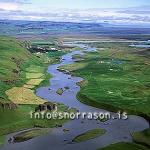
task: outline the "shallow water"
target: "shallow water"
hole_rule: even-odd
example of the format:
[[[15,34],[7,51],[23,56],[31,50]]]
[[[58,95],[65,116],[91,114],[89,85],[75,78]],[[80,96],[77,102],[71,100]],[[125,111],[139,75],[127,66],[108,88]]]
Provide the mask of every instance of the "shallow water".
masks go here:
[[[109,120],[106,122],[101,122],[97,120],[84,120],[78,119],[72,120],[66,123],[61,127],[52,129],[52,132],[45,136],[38,137],[28,141],[20,143],[10,144],[6,143],[1,149],[2,150],[42,150],[40,149],[47,150],[78,150],[76,149],[85,150],[95,150],[110,144],[122,141],[132,142],[131,133],[137,131],[141,131],[149,127],[148,123],[145,119],[138,116],[131,115],[127,120]],[[63,103],[69,107],[73,107],[77,109],[81,112],[97,112],[106,111],[100,109],[89,106],[83,104],[77,100],[76,95],[80,90],[80,87],[75,84],[83,79],[79,77],[75,77],[64,73],[57,70],[57,68],[63,65],[70,64],[74,63],[75,60],[71,58],[75,54],[84,54],[80,51],[74,51],[70,53],[63,56],[60,64],[50,65],[48,68],[48,72],[54,76],[50,81],[52,86],[48,87],[42,87],[37,90],[37,95],[50,101],[58,102]],[[73,143],[71,142],[76,136],[94,128],[103,128],[107,130],[106,134],[100,137],[83,142],[79,143]],[[63,88],[65,87],[69,87],[69,89],[64,91],[64,92],[60,97],[56,92],[59,88]],[[86,50],[89,51],[95,51],[95,48],[87,47]],[[63,130],[64,128],[69,129],[69,132],[64,132]],[[17,133],[15,133],[8,135],[8,138],[12,136]],[[80,43],[77,45],[81,47]],[[82,44],[83,48],[85,46]]]
[[[130,45],[131,47],[144,48],[150,48],[150,45],[142,44],[136,44],[134,45]]]

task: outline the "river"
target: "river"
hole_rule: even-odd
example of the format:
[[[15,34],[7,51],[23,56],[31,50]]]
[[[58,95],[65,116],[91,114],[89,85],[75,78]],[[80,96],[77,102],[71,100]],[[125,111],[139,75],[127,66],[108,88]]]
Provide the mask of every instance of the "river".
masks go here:
[[[108,122],[103,122],[96,120],[91,120],[85,119],[82,123],[82,119],[78,119],[72,120],[66,123],[61,127],[57,128],[53,128],[52,132],[46,135],[39,137],[20,143],[11,144],[7,143],[0,149],[3,150],[61,150],[78,150],[76,149],[85,150],[95,150],[113,143],[124,141],[125,142],[132,142],[131,133],[137,131],[141,131],[149,127],[149,123],[143,118],[138,116],[131,115],[127,120],[117,120],[119,119],[111,120],[106,121]],[[75,54],[82,54],[85,52],[76,50],[78,51],[73,51],[68,53],[63,56],[59,64],[50,65],[48,68],[48,73],[52,74],[53,76],[50,81],[51,84],[50,87],[42,87],[37,90],[36,94],[41,97],[50,101],[59,102],[71,107],[75,108],[81,112],[95,112],[106,111],[100,109],[89,106],[78,101],[76,97],[77,93],[80,91],[80,87],[76,83],[83,80],[82,78],[69,75],[58,70],[57,71],[58,67],[68,64],[72,64],[75,60],[71,58]],[[71,142],[74,137],[87,131],[96,128],[102,128],[107,130],[106,134],[100,137],[83,142],[79,143],[73,143]],[[95,51],[96,49],[83,44],[79,44],[75,46],[82,47],[86,47],[86,51]],[[63,88],[65,87],[69,87],[69,89],[65,90],[62,95],[58,95],[56,92],[59,88]],[[64,132],[63,129],[69,129],[69,132]],[[8,138],[13,135],[17,133],[15,133],[8,135]]]

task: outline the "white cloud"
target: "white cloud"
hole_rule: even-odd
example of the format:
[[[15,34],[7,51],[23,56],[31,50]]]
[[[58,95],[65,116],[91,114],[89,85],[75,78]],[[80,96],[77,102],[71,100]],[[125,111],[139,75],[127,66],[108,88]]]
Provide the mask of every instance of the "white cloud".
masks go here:
[[[11,10],[9,11],[14,10],[12,11],[17,10],[19,9],[19,5],[16,3],[10,3],[6,2],[8,3],[2,2],[0,2],[0,9],[5,10]]]
[[[117,9],[54,9],[56,8],[51,9],[47,9],[42,7],[37,9],[36,9],[32,6],[33,7],[29,7],[32,5],[25,5],[25,7],[24,7],[19,3],[4,3],[0,2],[0,9],[4,9],[0,11],[0,18],[3,19],[11,19],[30,20],[38,20],[57,21],[63,21],[82,22],[100,22],[119,23],[141,23],[139,24],[145,23],[149,23],[150,25],[150,15],[149,11],[142,11],[143,9],[138,8],[138,14],[136,9],[136,11],[135,12],[135,8]]]
[[[1,2],[8,3],[16,3],[25,4],[30,2],[30,0],[1,0]]]

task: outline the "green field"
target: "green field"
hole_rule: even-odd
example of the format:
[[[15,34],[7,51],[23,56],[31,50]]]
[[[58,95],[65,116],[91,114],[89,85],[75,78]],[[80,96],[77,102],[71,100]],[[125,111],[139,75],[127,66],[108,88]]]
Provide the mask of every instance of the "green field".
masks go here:
[[[6,103],[4,102],[9,101],[9,99],[5,92],[13,87],[20,87],[30,80],[30,78],[28,78],[33,76],[33,74],[30,70],[32,70],[32,68],[34,68],[33,72],[36,70],[37,72],[38,70],[37,74],[42,75],[46,72],[48,64],[47,63],[43,63],[42,59],[39,58],[29,52],[25,47],[23,43],[24,42],[18,41],[14,38],[6,37],[0,37],[0,81],[0,92],[1,90],[0,97],[0,102],[2,103]],[[33,77],[34,78],[38,77],[37,76]]]
[[[134,48],[129,47],[127,43],[92,43],[92,47],[93,46],[97,47],[97,52],[86,53],[83,60],[80,61],[73,64],[63,66],[59,69],[69,70],[74,75],[82,77],[84,80],[78,83],[77,83],[81,88],[81,89],[77,96],[80,101],[86,104],[112,111],[117,111],[119,110],[126,111],[131,114],[143,115],[147,117],[145,118],[150,118],[150,83],[150,69],[149,56],[146,49]],[[129,149],[133,150],[144,150],[148,149],[143,146],[132,143],[119,143],[106,147],[101,150],[125,150]],[[150,135],[148,130],[141,132],[137,133],[133,133],[133,140],[138,143],[149,146],[149,139]]]
[[[144,114],[150,118],[150,88],[149,84],[150,78],[150,70],[149,55],[147,54],[147,50],[128,47],[127,43],[93,43],[92,46],[96,46],[98,51],[97,52],[87,53],[83,58],[75,54],[74,58],[81,58],[83,59],[73,64],[67,65],[60,68],[71,71],[71,73],[84,78],[84,81],[77,84],[81,86],[81,90],[78,94],[78,99],[82,102],[97,107],[113,111],[123,110],[139,115]],[[7,37],[0,37],[0,114],[0,144],[3,144],[5,140],[5,135],[22,129],[38,127],[43,128],[48,128],[57,127],[68,120],[43,120],[31,119],[29,112],[34,111],[36,106],[45,102],[45,101],[35,95],[35,89],[42,86],[49,86],[49,80],[52,76],[50,74],[46,73],[48,65],[53,63],[57,63],[62,55],[66,53],[64,51],[60,51],[44,53],[32,53],[26,49],[24,43],[13,38]],[[105,133],[105,131],[95,129],[78,136],[73,140],[76,142],[82,142],[99,136]],[[133,133],[133,138],[135,142],[149,146],[149,130],[138,133]],[[146,148],[138,144],[124,143],[118,143],[103,149],[114,149],[115,146],[118,150],[122,150],[127,145],[128,149],[146,150]],[[10,110],[6,109],[3,109],[1,104],[12,103],[18,104],[18,108]],[[72,111],[62,104],[58,104],[58,110],[63,112],[66,111]],[[27,139],[34,136],[42,135],[40,130],[38,135],[34,132],[30,132],[24,135]],[[64,90],[58,89],[58,94],[62,94]],[[18,138],[22,138],[22,136]]]
[[[150,66],[149,59],[137,53],[142,49],[137,49],[128,47],[127,44],[121,43],[123,44],[117,43],[114,44],[110,43],[105,43],[104,49],[98,48],[102,46],[98,44],[94,45],[97,46],[97,52],[87,53],[84,58],[85,60],[61,67],[61,69],[69,70],[70,71],[77,76],[80,76],[86,80],[86,84],[81,82],[80,85],[82,87],[80,92],[78,94],[78,98],[83,102],[100,108],[104,108],[115,111],[119,109],[124,110],[137,114],[145,114],[150,116],[150,89],[149,85],[150,77]]]
[[[5,136],[0,136],[0,145],[2,145],[5,141]]]
[[[0,37],[0,93],[0,144],[3,144],[5,140],[5,135],[10,133],[24,129],[38,127],[49,128],[58,126],[68,120],[49,120],[45,119],[40,120],[30,118],[30,111],[34,112],[36,107],[40,104],[44,103],[46,101],[35,95],[35,89],[41,86],[46,86],[50,85],[49,80],[52,76],[47,73],[47,68],[49,64],[55,63],[59,61],[59,57],[63,55],[65,52],[58,51],[54,52],[42,53],[38,57],[36,53],[32,53],[26,49],[24,42],[16,40],[15,38],[8,37],[2,36],[4,37]],[[12,109],[3,108],[2,104],[6,105],[10,104],[11,107],[13,101],[14,104],[18,104],[17,109],[11,108]],[[61,105],[63,104],[58,104],[58,111],[70,111],[67,106]]]
[[[56,127],[63,124],[66,120],[62,119],[62,120],[55,119],[57,120],[41,119],[31,118],[30,112],[34,112],[37,105],[19,105],[17,109],[15,110],[1,110],[0,108],[0,120],[1,118],[0,127],[0,137],[4,135],[9,134],[9,133],[24,129],[37,127],[44,128],[49,128]],[[67,106],[65,106],[62,104],[57,104],[58,106],[58,111],[62,112],[65,111],[70,111]],[[9,119],[10,118],[12,119]]]
[[[49,85],[49,79],[51,76],[50,74],[46,73],[48,65],[54,63],[59,62],[59,57],[66,53],[62,51],[51,52],[45,53],[41,53],[40,56],[37,56],[36,53],[33,54],[26,49],[24,42],[20,41],[19,41],[14,38],[3,36],[1,36],[0,39],[0,92],[1,90],[0,97],[0,103],[4,103],[8,101],[9,101],[8,95],[6,93],[7,90],[9,90],[14,87],[19,87],[33,85],[32,88],[38,87],[43,85]]]

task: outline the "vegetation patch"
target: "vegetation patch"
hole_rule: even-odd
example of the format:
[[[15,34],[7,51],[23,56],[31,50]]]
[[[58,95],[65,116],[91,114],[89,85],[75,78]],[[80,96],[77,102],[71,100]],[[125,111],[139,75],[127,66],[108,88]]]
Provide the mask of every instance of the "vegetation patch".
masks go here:
[[[141,132],[136,132],[132,134],[133,138],[133,140],[137,143],[145,145],[150,147],[150,129],[147,129]]]
[[[105,122],[109,120],[108,118],[104,117],[105,118],[100,119],[102,118],[98,119],[102,122]]]
[[[98,149],[101,150],[150,150],[148,148],[137,144],[131,143],[119,142],[121,143],[111,144],[111,145],[104,148]]]
[[[150,101],[150,89],[149,85],[150,77],[150,66],[149,59],[140,55],[134,52],[139,51],[139,49],[129,47],[126,43],[105,43],[101,44],[97,43],[93,45],[99,47],[103,46],[101,47],[105,48],[96,52],[88,53],[84,56],[85,60],[75,63],[71,65],[66,65],[61,68],[69,71],[76,76],[80,76],[86,80],[89,83],[82,85],[82,82],[78,84],[81,85],[81,89],[78,95],[78,99],[84,103],[92,105],[96,107],[103,108],[115,111],[119,109],[137,114],[145,114],[150,117],[150,111],[149,107]]]
[[[27,72],[35,73],[44,72],[44,67],[39,66],[35,65],[30,65],[29,67],[24,70]]]
[[[32,89],[36,86],[34,85],[25,84],[24,86],[23,84],[23,88]]]
[[[56,92],[57,94],[62,95],[64,91],[62,88],[59,88]]]
[[[22,132],[18,134],[13,137],[14,138],[14,142],[18,143],[19,142],[23,142],[34,138],[40,136],[47,134],[52,130],[49,128],[40,128],[42,129],[38,128],[40,129],[33,129],[26,131]]]
[[[81,87],[87,86],[88,82],[87,80],[83,80],[77,83],[77,85],[79,85]]]
[[[84,55],[76,54],[72,56],[72,58],[78,60],[79,61],[84,60]]]
[[[103,129],[97,128],[99,129],[94,129],[86,132],[80,135],[79,135],[73,139],[73,142],[82,142],[92,139],[96,138],[100,136],[101,136],[107,132],[105,131],[107,130]]]
[[[40,84],[44,79],[31,79],[25,84],[30,85],[35,85],[35,86]]]
[[[18,105],[18,108],[15,110],[4,110],[0,109],[0,120],[1,118],[0,127],[0,141],[3,141],[4,139],[4,135],[21,130],[26,129],[32,128],[36,129],[43,128],[42,133],[46,127],[46,132],[47,130],[47,128],[59,127],[60,126],[67,121],[69,120],[65,119],[61,119],[63,120],[57,119],[50,119],[44,118],[46,119],[38,118],[31,117],[31,115],[30,113],[32,112],[34,116],[35,108],[39,105],[35,105],[36,104],[32,105]],[[68,107],[62,104],[58,103],[57,102],[58,111],[61,112],[69,112]],[[40,134],[33,134],[35,135],[33,136],[37,136],[41,135],[41,131]],[[27,132],[27,136],[30,136],[30,132],[29,135]],[[37,131],[35,129],[34,133]],[[10,118],[12,119],[7,119]]]
[[[22,87],[14,87],[11,89],[6,91],[6,95],[7,94],[9,99],[13,102],[17,104],[41,104],[45,102],[46,101],[40,98],[41,97],[36,96],[33,90]]]
[[[41,73],[35,72],[37,73],[26,73],[26,77],[27,79],[34,78],[40,78],[44,76],[44,75],[45,74]]]
[[[50,85],[50,80],[52,77],[52,75],[48,73],[45,73],[45,77],[44,80],[43,80],[38,84],[40,85],[36,85],[36,88],[48,86]]]
[[[68,70],[72,72],[79,69],[86,68],[84,67],[88,64],[86,63],[75,63],[71,64],[59,67],[59,68],[64,70]]]
[[[31,57],[30,53],[24,46],[22,42],[18,41],[14,38],[12,38],[5,36],[0,36],[0,80],[5,81],[10,80],[10,81],[19,79],[20,73],[19,75],[20,70],[19,65],[20,67],[22,63],[27,60]]]
[[[59,62],[59,57],[63,55],[66,52],[41,53],[39,56],[28,51],[25,46],[23,42],[17,41],[16,39],[7,37],[0,37],[0,92],[0,104],[3,103],[13,104],[18,107],[14,109],[7,109],[0,107],[0,144],[4,142],[4,136],[10,133],[25,129],[38,127],[43,128],[49,128],[61,126],[61,125],[68,120],[63,119],[61,120],[55,119],[57,120],[39,119],[31,118],[30,112],[34,112],[38,105],[46,102],[46,101],[35,95],[35,88],[42,86],[50,85],[49,81],[52,76],[50,74],[46,73],[48,65],[55,62]],[[58,111],[68,111],[68,107],[62,104],[58,104]],[[33,136],[39,135],[32,132]],[[25,134],[29,137],[31,135]]]
[[[0,145],[3,145],[5,141],[5,136],[0,136]]]

